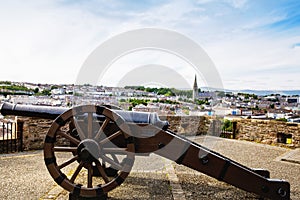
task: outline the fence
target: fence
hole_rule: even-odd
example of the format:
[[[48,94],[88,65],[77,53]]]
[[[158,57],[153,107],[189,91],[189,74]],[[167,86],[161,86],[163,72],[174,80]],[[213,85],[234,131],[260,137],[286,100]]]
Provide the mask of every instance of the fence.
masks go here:
[[[227,131],[224,129],[221,130],[221,132],[220,137],[232,139],[235,139],[236,138],[237,126],[237,122],[232,122],[232,131]]]
[[[2,120],[4,119],[0,120],[0,153],[7,153],[18,152],[23,151],[23,122],[17,122],[13,120]]]

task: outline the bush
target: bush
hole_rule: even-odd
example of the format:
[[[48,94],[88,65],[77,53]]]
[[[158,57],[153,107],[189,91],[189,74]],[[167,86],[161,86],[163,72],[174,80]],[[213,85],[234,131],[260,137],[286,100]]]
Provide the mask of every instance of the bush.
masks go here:
[[[229,131],[231,132],[233,130],[233,126],[231,121],[226,119],[225,119],[223,123],[222,130]]]
[[[287,119],[283,118],[280,118],[275,120],[278,121],[287,122]]]

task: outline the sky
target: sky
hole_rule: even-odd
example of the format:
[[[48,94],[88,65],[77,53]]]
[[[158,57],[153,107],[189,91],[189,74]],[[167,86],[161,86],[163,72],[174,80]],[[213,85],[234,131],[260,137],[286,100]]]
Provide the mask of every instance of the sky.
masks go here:
[[[200,45],[213,62],[222,80],[223,87],[227,89],[286,90],[300,89],[300,0],[197,0],[193,1],[183,0],[141,1],[101,0],[14,0],[8,1],[0,0],[0,80],[17,81],[39,83],[64,83],[71,84],[75,83],[81,68],[88,56],[100,45],[116,35],[132,30],[144,28],[155,28],[175,31],[186,36]],[[195,73],[190,65],[174,55],[163,53],[144,51],[139,51],[122,57],[115,61],[105,73],[104,78],[98,84],[113,86],[118,86],[120,79],[139,66],[164,66],[172,68],[177,74],[181,74],[190,86],[193,84]],[[200,87],[206,87],[204,78],[198,77]]]

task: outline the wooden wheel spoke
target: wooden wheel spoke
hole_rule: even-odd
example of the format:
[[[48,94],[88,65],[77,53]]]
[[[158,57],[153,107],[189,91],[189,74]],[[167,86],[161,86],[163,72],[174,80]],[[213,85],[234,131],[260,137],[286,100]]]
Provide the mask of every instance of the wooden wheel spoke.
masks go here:
[[[96,140],[98,140],[106,127],[110,121],[110,119],[108,118],[106,118],[101,126],[98,131],[95,137]]]
[[[93,113],[90,113],[89,111],[88,116],[88,128],[87,126],[88,131],[87,129],[88,134],[88,138],[91,139],[92,139],[93,127]]]
[[[88,177],[86,178],[88,178],[87,182],[87,186],[88,188],[92,188],[93,187],[92,184],[93,170],[92,165],[89,165],[88,168]]]
[[[77,155],[73,157],[63,163],[58,166],[58,169],[61,169],[73,163],[74,162],[78,159],[78,155]]]
[[[67,146],[65,147],[53,147],[53,151],[56,152],[73,152],[73,153],[77,152],[77,147],[71,147]]]
[[[112,157],[115,162],[119,162],[117,156],[115,154],[111,154]]]
[[[121,164],[118,163],[112,159],[104,155],[103,155],[102,159],[106,162],[108,163],[114,168],[118,170],[121,170],[122,168]]]
[[[103,148],[103,152],[106,154],[110,154],[116,156],[113,154],[127,154],[127,148]]]
[[[106,138],[99,142],[100,145],[103,145],[110,141],[111,141],[115,138],[121,135],[122,133],[122,131],[120,130],[118,131]]]
[[[81,162],[80,163],[76,169],[70,180],[73,184],[76,178],[80,172],[84,164],[85,163]]]
[[[100,162],[97,162],[96,164],[97,168],[99,171],[102,177],[106,184],[107,183],[110,181],[104,169],[101,165]]]
[[[69,127],[72,129],[76,128],[75,127],[75,124],[74,119],[72,116],[70,119],[70,123]]]
[[[79,145],[80,141],[77,139],[68,134],[66,134],[66,133],[62,131],[59,131],[56,133],[67,139],[71,141],[69,142],[71,142],[76,145]]]
[[[84,132],[81,128],[79,123],[75,120],[74,120],[77,132],[81,140],[87,139],[86,138],[86,137]]]

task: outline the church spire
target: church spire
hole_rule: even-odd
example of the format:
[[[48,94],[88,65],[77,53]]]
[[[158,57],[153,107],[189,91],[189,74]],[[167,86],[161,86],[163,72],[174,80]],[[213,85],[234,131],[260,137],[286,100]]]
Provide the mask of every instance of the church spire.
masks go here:
[[[193,88],[194,90],[195,88],[198,89],[197,82],[197,78],[195,74],[195,76]]]
[[[195,74],[195,76],[193,88],[193,101],[195,101],[198,97],[198,91],[197,78]]]

